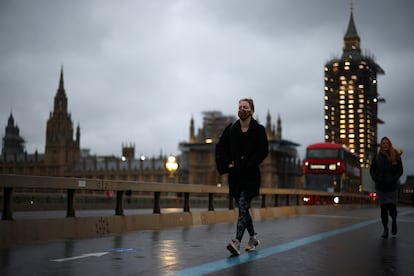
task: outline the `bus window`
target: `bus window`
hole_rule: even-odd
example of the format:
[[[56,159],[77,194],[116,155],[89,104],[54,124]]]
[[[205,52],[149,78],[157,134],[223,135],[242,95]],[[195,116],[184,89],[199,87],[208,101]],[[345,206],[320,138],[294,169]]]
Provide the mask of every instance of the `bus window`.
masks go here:
[[[316,158],[314,159],[321,158],[338,158],[339,156],[339,151],[336,149],[308,149],[307,152],[306,157],[309,158]]]

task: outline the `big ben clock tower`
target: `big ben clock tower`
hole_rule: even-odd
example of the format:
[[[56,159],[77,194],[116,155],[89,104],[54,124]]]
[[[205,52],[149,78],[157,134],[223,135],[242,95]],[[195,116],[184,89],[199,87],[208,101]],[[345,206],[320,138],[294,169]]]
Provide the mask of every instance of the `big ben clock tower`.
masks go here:
[[[331,60],[324,65],[325,77],[324,79],[325,85],[324,89],[325,111],[324,119],[325,123],[325,141],[338,143],[344,145],[360,157],[360,164],[364,167],[368,167],[370,160],[377,150],[377,141],[378,129],[377,125],[384,122],[378,117],[378,103],[386,101],[383,98],[379,97],[377,76],[384,74],[384,70],[377,64],[373,56],[368,54],[363,54],[360,47],[360,38],[355,27],[352,6],[348,27],[344,37],[344,45],[342,57]]]

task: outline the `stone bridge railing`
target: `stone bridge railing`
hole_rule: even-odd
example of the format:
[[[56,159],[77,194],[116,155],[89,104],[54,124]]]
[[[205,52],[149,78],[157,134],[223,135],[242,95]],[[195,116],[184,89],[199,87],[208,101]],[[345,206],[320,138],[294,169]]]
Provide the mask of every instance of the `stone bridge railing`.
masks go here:
[[[95,238],[107,235],[120,234],[132,231],[153,230],[175,227],[183,227],[221,223],[233,223],[237,221],[238,213],[228,195],[228,187],[219,187],[210,185],[155,183],[128,181],[50,177],[44,177],[0,174],[0,195],[2,219],[0,221],[0,248],[20,244],[42,241],[61,239]],[[357,208],[373,206],[370,196],[360,194],[332,193],[293,189],[275,189],[263,188],[259,198],[252,202],[251,214],[254,220],[267,219],[285,216],[318,213],[324,211],[334,211],[338,208]],[[138,201],[146,203],[145,210],[131,209],[136,207],[133,203]],[[42,210],[58,210],[58,212],[52,212],[54,217],[42,217],[49,213]],[[173,201],[174,205],[174,212],[168,212],[169,206]],[[104,196],[107,191],[114,194],[110,197]],[[107,209],[113,209],[114,213],[108,215]],[[21,217],[22,213],[28,214],[27,218]],[[40,213],[31,211],[41,211],[41,217],[36,217]],[[132,211],[140,211],[131,215]],[[177,193],[183,196],[177,198]]]
[[[228,187],[223,186],[221,187],[211,185],[183,184],[139,182],[135,181],[126,181],[56,177],[29,176],[19,175],[0,175],[0,184],[2,204],[2,220],[13,220],[13,198],[19,193],[29,193],[34,191],[39,192],[45,191],[51,193],[63,193],[66,203],[66,217],[76,217],[75,197],[90,193],[95,194],[96,192],[103,194],[107,191],[113,192],[115,199],[114,203],[115,215],[124,216],[125,202],[130,194],[135,193],[143,193],[152,197],[152,208],[154,214],[161,214],[161,207],[162,197],[171,194],[179,194],[183,196],[181,201],[183,212],[190,212],[190,197],[202,197],[207,198],[205,209],[208,211],[214,211],[217,200],[228,200],[228,209],[234,209],[233,201],[228,198]],[[336,193],[295,189],[284,189],[262,188],[260,192],[260,208],[286,206],[333,204],[335,199],[340,204],[364,204],[373,202],[368,195],[360,194]],[[96,209],[100,209],[97,205]]]

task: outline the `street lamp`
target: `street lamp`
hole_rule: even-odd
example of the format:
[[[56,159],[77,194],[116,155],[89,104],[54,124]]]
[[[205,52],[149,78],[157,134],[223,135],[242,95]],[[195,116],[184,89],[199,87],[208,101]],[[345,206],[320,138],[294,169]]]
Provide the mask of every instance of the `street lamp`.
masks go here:
[[[143,165],[144,160],[145,162],[146,157],[143,155],[141,155],[139,160],[141,172],[142,175]]]
[[[174,174],[178,168],[178,164],[176,158],[176,157],[171,155],[171,156],[168,157],[166,162],[165,165],[165,166],[169,173],[170,178],[173,178],[174,176]]]

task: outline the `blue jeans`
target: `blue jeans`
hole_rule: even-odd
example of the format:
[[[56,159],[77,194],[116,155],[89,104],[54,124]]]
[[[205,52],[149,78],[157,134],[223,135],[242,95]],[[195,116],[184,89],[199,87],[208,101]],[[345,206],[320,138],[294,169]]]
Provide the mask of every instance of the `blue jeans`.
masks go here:
[[[250,203],[251,199],[246,199],[244,193],[245,192],[242,192],[239,199],[238,204],[239,211],[237,224],[237,228],[236,239],[240,241],[240,243],[242,239],[246,228],[251,237],[252,236],[255,235],[255,232],[252,219],[249,211],[250,207]]]

